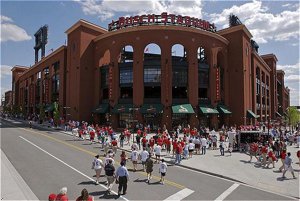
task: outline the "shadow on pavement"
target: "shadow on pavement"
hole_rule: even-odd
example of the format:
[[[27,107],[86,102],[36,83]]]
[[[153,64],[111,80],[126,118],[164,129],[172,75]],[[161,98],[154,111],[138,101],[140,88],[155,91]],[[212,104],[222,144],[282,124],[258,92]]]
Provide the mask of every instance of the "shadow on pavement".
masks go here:
[[[93,181],[83,181],[85,182],[81,182],[77,185],[95,185],[95,182]]]
[[[99,195],[99,199],[118,199],[119,197],[118,195],[112,194],[108,194],[108,192],[106,191],[98,191],[96,192],[90,192],[89,195],[91,195],[95,197],[98,197]]]
[[[139,178],[133,181],[134,182],[146,182],[148,180],[146,179],[139,179]]]

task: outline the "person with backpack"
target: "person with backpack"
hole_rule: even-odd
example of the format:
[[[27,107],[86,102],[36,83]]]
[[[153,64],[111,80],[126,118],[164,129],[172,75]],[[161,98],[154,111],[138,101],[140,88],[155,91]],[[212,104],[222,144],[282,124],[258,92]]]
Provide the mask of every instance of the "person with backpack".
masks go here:
[[[107,186],[108,188],[107,193],[110,194],[111,192],[112,187],[115,180],[115,168],[112,163],[112,160],[109,160],[108,164],[106,164],[104,168],[105,170],[105,174],[107,178]]]
[[[152,177],[153,168],[154,162],[151,158],[151,155],[149,154],[148,158],[145,163],[147,176],[147,183],[149,184]]]

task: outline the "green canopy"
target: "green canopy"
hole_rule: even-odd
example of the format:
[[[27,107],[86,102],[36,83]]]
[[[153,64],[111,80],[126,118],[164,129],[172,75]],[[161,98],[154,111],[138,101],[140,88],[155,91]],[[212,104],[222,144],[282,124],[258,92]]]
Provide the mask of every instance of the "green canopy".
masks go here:
[[[107,103],[103,103],[105,104],[101,104],[94,109],[93,112],[93,113],[98,114],[103,114],[107,113],[109,108],[109,104]]]
[[[219,114],[218,110],[214,109],[213,107],[209,106],[205,105],[207,106],[199,106],[200,111],[204,114]]]
[[[192,104],[181,104],[183,105],[178,105],[172,106],[172,109],[173,113],[180,114],[190,114],[195,113],[191,105]]]
[[[222,105],[218,105],[217,107],[218,111],[222,114],[232,114],[231,110],[230,112],[229,110],[226,106]]]
[[[133,113],[134,111],[140,109],[133,106],[135,105],[131,104],[118,104],[114,106],[112,110],[112,113]]]
[[[54,109],[54,104],[49,104],[45,106],[45,112],[52,112]]]
[[[149,113],[161,113],[163,110],[163,105],[161,104],[143,104],[141,108],[140,107],[140,112],[144,114]]]
[[[258,116],[250,110],[247,110],[247,118],[256,118],[254,119],[258,118]]]

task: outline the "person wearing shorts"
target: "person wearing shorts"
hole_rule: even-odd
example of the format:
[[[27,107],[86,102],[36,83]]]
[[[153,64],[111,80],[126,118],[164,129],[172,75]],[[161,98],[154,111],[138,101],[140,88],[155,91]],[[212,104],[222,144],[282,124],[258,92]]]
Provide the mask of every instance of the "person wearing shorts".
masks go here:
[[[161,149],[162,149],[160,145],[159,144],[155,147],[154,151],[156,158],[155,164],[156,162],[157,164],[158,160],[160,160],[161,153]]]
[[[133,171],[136,171],[137,169],[137,163],[139,154],[138,153],[136,150],[136,148],[133,148],[133,150],[131,154],[131,158],[133,165]]]
[[[288,152],[284,162],[284,167],[285,165],[283,173],[282,178],[286,178],[285,175],[286,171],[290,171],[291,172],[294,179],[296,179],[294,172],[294,171],[291,165],[292,165],[292,160],[290,156],[292,155],[290,154],[292,153]]]
[[[102,168],[103,166],[104,168],[104,165],[101,159],[99,159],[99,155],[96,155],[94,160],[92,164],[93,164],[92,167],[93,170],[94,168],[96,175],[96,180],[95,182],[97,186],[99,183],[100,176]]]
[[[162,159],[159,167],[159,172],[161,175],[161,179],[160,180],[161,184],[164,184],[164,179],[166,175],[167,169],[167,165],[165,161],[163,160],[165,159]]]
[[[147,183],[150,183],[150,181],[152,177],[153,167],[154,163],[152,159],[151,160],[151,155],[149,155],[147,160],[146,161],[145,165],[146,167],[147,179]]]

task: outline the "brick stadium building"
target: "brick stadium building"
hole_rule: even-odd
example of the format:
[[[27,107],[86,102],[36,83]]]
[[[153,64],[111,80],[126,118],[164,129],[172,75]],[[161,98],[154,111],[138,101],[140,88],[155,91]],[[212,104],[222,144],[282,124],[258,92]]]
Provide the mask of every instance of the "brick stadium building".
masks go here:
[[[263,55],[258,55],[258,45],[252,40],[252,36],[246,26],[240,23],[238,19],[233,17],[229,28],[216,31],[214,25],[204,20],[161,13],[161,15],[144,15],[125,18],[121,16],[118,21],[113,21],[106,29],[81,19],[67,30],[67,45],[59,48],[30,67],[16,66],[12,69],[13,75],[13,104],[22,108],[24,113],[28,114],[39,113],[41,104],[51,116],[52,104],[55,100],[59,103],[61,115],[68,119],[92,121],[103,124],[109,121],[116,128],[124,127],[132,122],[138,121],[156,126],[166,125],[169,129],[179,124],[188,124],[192,126],[207,125],[212,126],[250,124],[277,118],[281,116],[289,105],[289,91],[284,85],[284,72],[276,70],[277,57],[273,54]],[[149,47],[156,50],[150,52]]]

